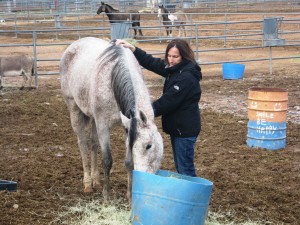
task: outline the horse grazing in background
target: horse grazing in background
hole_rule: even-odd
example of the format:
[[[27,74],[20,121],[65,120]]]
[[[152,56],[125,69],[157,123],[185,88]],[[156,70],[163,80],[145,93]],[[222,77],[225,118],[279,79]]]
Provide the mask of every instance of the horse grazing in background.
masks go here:
[[[183,11],[176,11],[175,13],[171,14],[163,5],[159,5],[158,13],[158,17],[160,17],[160,15],[163,19],[163,25],[165,26],[167,35],[168,37],[172,37],[172,26],[175,26],[177,29],[179,33],[178,32],[178,37],[182,36],[181,35],[181,32],[183,29],[185,38],[186,36],[186,31],[185,26],[187,23],[187,18],[186,13],[185,15]]]
[[[136,170],[154,173],[159,169],[163,154],[163,143],[162,138],[155,124],[153,111],[148,90],[143,79],[142,71],[137,61],[132,52],[128,49],[100,39],[91,37],[87,37],[76,41],[69,46],[65,51],[60,62],[61,86],[62,93],[67,106],[70,112],[71,123],[74,131],[77,135],[78,143],[82,159],[84,176],[83,180],[84,188],[84,192],[92,192],[100,186],[100,182],[99,171],[97,163],[97,150],[100,142],[102,157],[102,165],[104,172],[104,177],[103,194],[104,200],[108,200],[109,195],[110,171],[112,167],[112,159],[110,143],[110,131],[113,126],[123,124],[126,132],[126,156],[125,163],[128,174],[128,183],[127,196],[129,200],[131,196],[132,180],[132,169]],[[90,127],[90,138],[88,143],[85,130]],[[91,161],[89,164],[88,155],[91,154]]]
[[[97,11],[97,13],[98,15],[102,13],[103,11],[108,16],[110,23],[118,23],[128,21],[132,21],[132,27],[134,28],[134,36],[136,37],[137,35],[137,28],[135,28],[133,27],[140,27],[140,16],[139,12],[132,10],[127,11],[125,14],[121,13],[119,10],[115,9],[111,6],[102,2],[101,3],[101,4]],[[142,36],[143,36],[141,29],[138,28],[139,35]]]

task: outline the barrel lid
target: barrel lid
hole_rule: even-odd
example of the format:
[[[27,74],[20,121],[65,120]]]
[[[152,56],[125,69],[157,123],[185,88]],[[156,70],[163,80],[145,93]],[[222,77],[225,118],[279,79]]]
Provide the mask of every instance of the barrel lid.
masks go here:
[[[279,88],[265,87],[253,87],[249,88],[250,91],[254,91],[269,92],[287,92],[288,90],[283,88]]]

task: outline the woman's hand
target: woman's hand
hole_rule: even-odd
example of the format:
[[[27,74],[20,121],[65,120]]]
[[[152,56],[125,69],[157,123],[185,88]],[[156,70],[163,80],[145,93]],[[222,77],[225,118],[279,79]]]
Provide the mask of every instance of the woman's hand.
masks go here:
[[[117,45],[121,45],[126,48],[129,48],[133,53],[135,50],[135,46],[134,46],[126,41],[121,39],[116,39],[115,45],[116,44]]]

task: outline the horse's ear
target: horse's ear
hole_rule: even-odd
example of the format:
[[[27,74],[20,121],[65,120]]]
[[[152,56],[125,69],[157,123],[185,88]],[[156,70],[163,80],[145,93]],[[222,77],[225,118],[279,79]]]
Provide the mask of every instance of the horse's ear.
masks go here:
[[[101,5],[104,5],[106,3],[102,2],[101,1]]]
[[[120,111],[121,120],[124,127],[127,129],[130,127],[130,119],[128,118]]]
[[[146,127],[147,121],[147,117],[144,112],[140,110],[139,112],[140,118],[143,123],[143,125],[145,125]]]

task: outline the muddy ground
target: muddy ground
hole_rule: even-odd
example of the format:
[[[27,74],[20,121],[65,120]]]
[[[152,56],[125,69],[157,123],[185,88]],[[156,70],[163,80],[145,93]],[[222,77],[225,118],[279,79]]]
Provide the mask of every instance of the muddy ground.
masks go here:
[[[201,83],[203,94],[200,104],[202,111],[202,131],[196,146],[195,159],[198,176],[211,180],[214,184],[210,205],[210,210],[216,212],[232,212],[227,216],[232,220],[240,222],[250,219],[268,221],[264,224],[297,224],[300,220],[299,190],[300,186],[300,168],[299,164],[300,156],[299,132],[300,124],[296,122],[299,118],[299,73],[294,73],[289,69],[271,75],[265,74],[245,76],[243,80],[224,80],[220,77],[205,77]],[[49,77],[40,78],[40,89],[26,89],[21,91],[14,88],[5,88],[1,91],[0,100],[0,175],[1,179],[18,181],[18,192],[0,191],[1,206],[0,215],[1,224],[47,224],[51,223],[60,224],[55,219],[58,211],[63,211],[66,207],[74,205],[80,199],[91,199],[102,198],[101,192],[88,195],[83,194],[81,161],[75,137],[70,125],[69,116],[61,95],[58,77]],[[247,122],[246,103],[241,100],[247,98],[248,88],[254,86],[259,78],[261,86],[287,88],[289,92],[289,109],[298,108],[295,112],[296,117],[288,117],[287,124],[287,147],[278,151],[272,151],[247,147]],[[112,134],[112,145],[114,161],[112,176],[112,195],[116,198],[124,198],[126,190],[126,175],[123,161],[124,155],[123,130],[117,127]],[[161,79],[147,72],[145,76],[153,99],[161,94]],[[165,154],[162,169],[175,171],[168,137],[164,134]],[[156,122],[161,130],[159,117]]]

